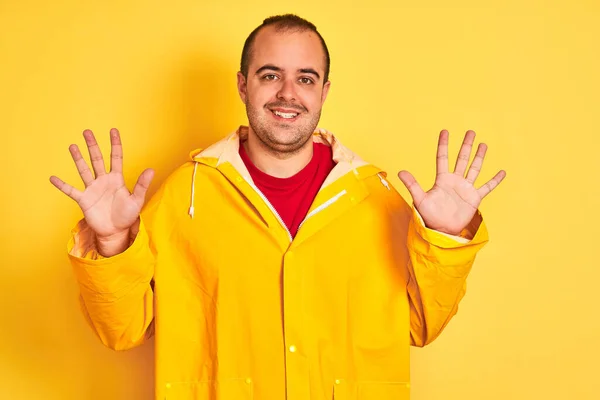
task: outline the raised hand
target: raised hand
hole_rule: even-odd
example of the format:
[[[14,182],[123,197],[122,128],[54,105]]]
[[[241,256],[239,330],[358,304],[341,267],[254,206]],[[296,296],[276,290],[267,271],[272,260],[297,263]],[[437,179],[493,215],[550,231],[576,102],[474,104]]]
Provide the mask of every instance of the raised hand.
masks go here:
[[[456,162],[454,172],[448,172],[448,143],[449,133],[444,130],[440,133],[437,154],[437,173],[435,183],[429,191],[425,192],[412,175],[407,171],[399,172],[398,176],[410,193],[416,208],[428,228],[454,235],[458,235],[472,220],[483,198],[496,188],[507,174],[502,169],[494,177],[479,188],[475,188],[474,183],[478,176],[482,166],[487,148],[482,142],[478,147],[476,154],[468,171],[465,175],[475,136],[475,131],[467,131]]]
[[[105,256],[112,256],[125,250],[128,246],[130,229],[138,220],[145,198],[146,193],[154,174],[153,169],[147,169],[140,175],[132,193],[127,189],[122,172],[123,164],[123,154],[121,140],[118,130],[113,128],[110,132],[111,146],[111,153],[110,172],[106,172],[103,156],[92,131],[86,129],[83,133],[88,149],[94,174],[84,159],[77,145],[71,145],[69,149],[76,166],[85,186],[85,190],[81,191],[64,182],[56,176],[51,176],[50,180],[52,184],[68,196],[77,202],[81,209],[88,226],[95,232],[98,251]]]

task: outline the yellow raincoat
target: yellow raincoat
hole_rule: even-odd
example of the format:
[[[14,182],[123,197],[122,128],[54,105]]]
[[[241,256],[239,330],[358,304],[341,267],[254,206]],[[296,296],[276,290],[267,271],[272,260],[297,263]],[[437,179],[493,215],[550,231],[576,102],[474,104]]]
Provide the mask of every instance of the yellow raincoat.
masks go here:
[[[155,334],[156,399],[233,400],[405,400],[409,398],[409,345],[424,346],[436,338],[453,316],[465,291],[465,281],[477,252],[488,239],[484,224],[467,228],[459,238],[427,229],[416,211],[410,207],[386,180],[384,172],[360,159],[325,130],[316,131],[312,140],[331,144],[336,165],[320,191],[293,241],[281,220],[254,184],[238,153],[240,143],[247,135],[246,126],[202,152],[192,152],[192,160],[173,172],[143,210],[138,234],[124,253],[105,259],[94,250],[94,236],[83,220],[75,227],[68,251],[80,288],[83,313],[102,342],[114,350],[124,350],[139,345]]]

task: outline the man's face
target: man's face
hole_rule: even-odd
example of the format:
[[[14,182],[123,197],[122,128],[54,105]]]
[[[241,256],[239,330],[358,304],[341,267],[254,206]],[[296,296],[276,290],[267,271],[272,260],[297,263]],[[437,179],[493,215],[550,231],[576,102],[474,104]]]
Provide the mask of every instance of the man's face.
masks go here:
[[[321,109],[329,90],[330,82],[323,85],[325,69],[325,54],[318,36],[310,31],[297,31],[293,30],[278,32],[271,26],[259,31],[252,47],[247,79],[238,72],[238,88],[240,95],[246,106],[250,129],[262,143],[275,153],[295,153],[308,142],[320,119]]]

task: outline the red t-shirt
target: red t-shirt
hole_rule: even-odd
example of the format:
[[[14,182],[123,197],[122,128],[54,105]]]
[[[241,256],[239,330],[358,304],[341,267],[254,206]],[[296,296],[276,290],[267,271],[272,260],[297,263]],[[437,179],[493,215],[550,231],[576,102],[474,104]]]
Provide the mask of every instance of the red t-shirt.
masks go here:
[[[304,219],[318,192],[323,183],[335,165],[332,156],[332,150],[330,146],[320,143],[313,143],[313,156],[310,162],[298,173],[288,178],[279,178],[271,176],[261,171],[252,163],[245,150],[244,146],[240,144],[240,149],[239,153],[247,168],[255,184],[275,209],[294,238],[300,224]]]

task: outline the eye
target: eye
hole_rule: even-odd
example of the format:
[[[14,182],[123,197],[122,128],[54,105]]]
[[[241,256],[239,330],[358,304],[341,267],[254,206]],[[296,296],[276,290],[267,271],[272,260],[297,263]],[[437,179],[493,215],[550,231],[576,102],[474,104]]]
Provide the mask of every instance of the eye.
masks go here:
[[[268,81],[276,80],[278,77],[274,74],[267,74],[263,76],[262,79]]]
[[[305,84],[309,85],[314,83],[314,82],[311,78],[305,77],[303,77],[298,80],[303,84]]]

